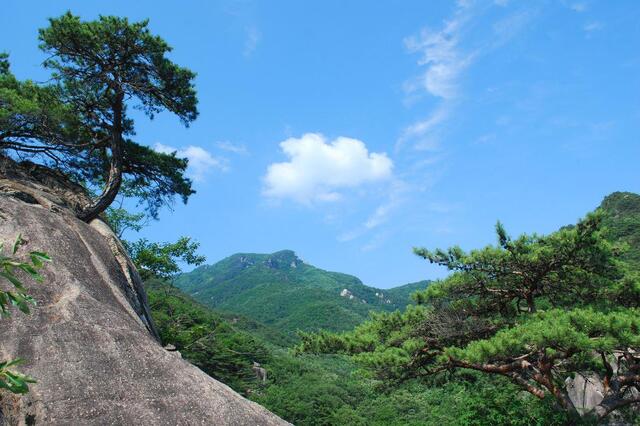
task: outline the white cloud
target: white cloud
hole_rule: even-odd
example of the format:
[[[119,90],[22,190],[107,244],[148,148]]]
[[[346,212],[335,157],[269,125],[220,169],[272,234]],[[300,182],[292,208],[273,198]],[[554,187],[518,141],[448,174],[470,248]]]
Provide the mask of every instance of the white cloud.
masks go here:
[[[414,36],[405,39],[405,44],[408,50],[413,53],[422,53],[418,64],[427,68],[418,80],[426,91],[432,95],[446,99],[451,99],[457,95],[458,79],[461,73],[471,62],[471,56],[463,54],[458,47],[460,31],[469,17],[465,12],[468,6],[464,4],[459,6],[456,14],[452,20],[446,22],[443,28],[439,31],[434,31],[427,29],[423,29],[418,37]],[[417,85],[410,85],[410,90]]]
[[[421,91],[440,99],[439,104],[424,118],[413,123],[405,128],[398,139],[395,149],[398,149],[408,141],[417,139],[413,149],[432,151],[440,149],[441,132],[452,116],[462,96],[460,81],[465,71],[480,57],[502,46],[522,31],[535,15],[535,9],[521,9],[496,22],[493,26],[493,32],[484,37],[471,39],[468,34],[473,28],[473,22],[478,14],[487,9],[479,3],[471,1],[459,1],[451,18],[443,22],[442,28],[436,31],[424,28],[419,35],[405,39],[405,44],[410,53],[420,53],[418,65],[424,68],[423,74],[405,84],[405,91],[414,96]],[[494,0],[493,4],[497,6],[507,6],[508,0]],[[473,48],[464,48],[462,41],[473,42]]]
[[[491,46],[493,48],[497,48],[506,43],[518,34],[527,26],[537,13],[536,9],[522,9],[496,22],[493,26],[495,36],[495,40]]]
[[[473,62],[475,54],[463,52],[458,45],[465,25],[471,17],[471,2],[458,2],[455,13],[451,19],[444,22],[442,29],[435,31],[428,29],[423,29],[418,36],[407,37],[404,41],[405,45],[409,52],[421,54],[417,64],[425,69],[420,76],[405,84],[405,91],[411,94],[421,91],[441,99],[440,105],[430,114],[425,118],[406,127],[398,139],[396,149],[400,148],[406,141],[418,137],[422,137],[437,130],[449,117],[455,100],[459,95],[459,80],[463,71]],[[432,138],[420,141],[419,146],[432,147],[438,139]]]
[[[219,149],[236,154],[244,155],[248,154],[248,150],[245,145],[240,144],[236,144],[229,141],[219,141],[215,143]]]
[[[310,204],[314,202],[326,202],[339,200],[344,189],[353,188],[369,183],[388,180],[392,175],[393,163],[385,153],[370,153],[364,143],[360,140],[344,137],[329,141],[321,134],[308,133],[299,138],[290,138],[280,143],[280,147],[290,161],[270,164],[264,179],[264,195],[271,198],[282,199],[288,198],[303,204]]]
[[[181,149],[176,148],[166,145],[160,143],[156,143],[153,149],[158,152],[170,154],[175,152],[177,157],[188,159],[188,164],[187,175],[197,182],[202,182],[211,169],[218,169],[224,171],[228,170],[227,159],[219,158],[214,156],[204,149],[200,147],[191,145]]]
[[[406,195],[411,192],[415,192],[415,188],[400,179],[394,178],[384,189],[386,200],[377,206],[374,211],[370,214],[364,222],[357,227],[338,236],[338,241],[343,242],[348,242],[359,238],[380,227],[389,221],[391,218],[404,203],[407,199]]]
[[[249,57],[256,49],[258,44],[261,40],[262,36],[261,32],[255,27],[251,26],[246,28],[246,35],[243,53],[244,57]]]
[[[405,128],[397,143],[396,148],[397,150],[406,141],[413,138],[423,136],[431,132],[437,128],[437,126],[446,121],[450,114],[450,109],[447,103],[440,106],[430,115],[423,120],[418,121]]]
[[[365,223],[365,228],[372,229],[377,227],[386,222],[390,213],[394,209],[395,205],[391,203],[387,204],[384,204],[378,207]]]
[[[585,24],[583,28],[585,32],[590,33],[595,32],[593,31],[598,31],[604,28],[604,25],[600,22],[596,21],[592,21]]]

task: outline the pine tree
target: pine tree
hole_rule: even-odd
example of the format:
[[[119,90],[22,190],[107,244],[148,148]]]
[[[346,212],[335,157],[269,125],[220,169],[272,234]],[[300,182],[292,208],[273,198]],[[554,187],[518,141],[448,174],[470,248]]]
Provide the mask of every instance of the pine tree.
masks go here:
[[[43,65],[53,71],[52,84],[41,85],[28,81],[19,81],[11,74],[6,54],[0,57],[0,153],[41,163],[62,171],[101,193],[76,213],[82,220],[89,221],[103,212],[113,201],[124,183],[129,193],[145,204],[148,213],[155,218],[160,207],[171,202],[177,195],[185,202],[194,192],[189,179],[184,176],[188,162],[173,155],[162,154],[134,141],[135,127],[128,108],[141,109],[150,118],[165,110],[177,115],[186,126],[197,117],[197,98],[193,83],[195,73],[170,61],[166,55],[172,50],[165,41],[148,30],[148,21],[131,23],[125,18],[101,15],[97,20],[84,22],[69,12],[58,18],[50,19],[49,26],[39,31],[40,47],[49,56]]]
[[[454,370],[468,369],[506,377],[522,389],[540,398],[553,397],[562,409],[575,416],[579,414],[568,395],[564,380],[577,374],[593,373],[602,378],[605,388],[604,400],[589,414],[601,419],[617,409],[640,402],[637,392],[640,387],[640,318],[638,285],[621,285],[631,278],[622,275],[618,259],[619,251],[603,237],[602,213],[589,214],[575,226],[567,227],[547,236],[533,234],[511,239],[499,222],[496,228],[499,244],[467,253],[458,247],[442,250],[415,249],[415,253],[432,263],[445,266],[453,272],[451,276],[414,295],[417,305],[402,313],[378,314],[351,332],[339,335],[327,333],[304,334],[296,351],[319,353],[346,353],[373,369],[382,377],[399,379],[432,375]]]

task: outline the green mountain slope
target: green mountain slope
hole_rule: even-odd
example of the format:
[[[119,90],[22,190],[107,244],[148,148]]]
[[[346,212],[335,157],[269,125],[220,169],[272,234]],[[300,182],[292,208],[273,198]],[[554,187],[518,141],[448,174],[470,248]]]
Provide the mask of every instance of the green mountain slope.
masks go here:
[[[240,329],[221,315],[200,304],[184,293],[161,280],[153,278],[147,281],[145,286],[153,319],[157,327],[163,344],[172,345],[179,351],[183,357],[211,376],[223,382],[239,392],[246,394],[248,390],[256,387],[258,382],[252,368],[254,362],[264,363],[271,359],[270,346],[253,334]]]
[[[605,212],[605,223],[608,229],[608,236],[610,240],[623,243],[627,246],[622,258],[636,268],[640,267],[640,195],[628,192],[615,192],[605,197],[599,208]]]
[[[153,317],[165,345],[172,345],[189,361],[207,373],[289,421],[300,426],[335,425],[422,425],[467,424],[469,419],[475,419],[477,424],[528,424],[530,418],[549,418],[550,412],[534,398],[512,398],[514,388],[508,382],[477,377],[471,382],[454,381],[438,387],[413,380],[396,387],[383,387],[374,379],[355,372],[357,366],[346,357],[321,355],[293,355],[286,350],[262,341],[264,330],[258,326],[258,336],[241,328],[245,326],[255,327],[256,323],[237,315],[227,318],[226,314],[207,308],[169,284],[156,279],[145,282]],[[267,381],[261,382],[253,371],[254,362],[259,362],[267,373]],[[528,417],[521,417],[522,412],[528,413]],[[519,423],[509,420],[522,419]]]
[[[177,278],[176,283],[194,296],[183,295],[178,289],[159,282],[147,282],[153,317],[158,325],[164,342],[175,345],[185,357],[213,376],[218,378],[291,422],[301,425],[333,424],[337,425],[400,424],[467,424],[472,420],[479,424],[532,424],[534,419],[544,419],[546,424],[565,424],[568,420],[549,403],[532,398],[512,398],[517,391],[509,382],[500,377],[488,377],[473,373],[453,374],[446,381],[426,382],[414,379],[402,384],[382,386],[372,378],[357,371],[351,360],[339,356],[309,355],[293,356],[285,348],[296,342],[291,332],[297,328],[342,330],[362,321],[370,310],[392,310],[404,307],[414,291],[424,288],[430,283],[423,281],[383,290],[368,287],[352,276],[324,271],[303,262],[290,250],[272,254],[237,254],[211,266],[204,266]],[[600,207],[604,212],[610,240],[627,244],[625,256],[635,271],[640,263],[640,196],[632,193],[613,193],[605,198]],[[261,383],[251,369],[254,361],[260,362],[268,373],[267,383]],[[350,293],[340,297],[345,288]]]
[[[175,285],[205,305],[221,310],[241,314],[275,329],[291,334],[298,330],[309,331],[323,329],[338,331],[350,329],[368,317],[370,311],[391,311],[403,308],[410,302],[408,295],[415,289],[426,286],[427,282],[415,283],[395,289],[381,290],[364,285],[358,278],[350,275],[322,270],[306,263],[288,249],[271,254],[235,254],[213,265],[202,266],[191,272],[179,275],[174,281]]]
[[[390,299],[395,300],[402,300],[411,301],[411,295],[415,292],[419,290],[424,290],[429,284],[429,280],[417,281],[419,282],[410,283],[400,286],[384,290],[384,295]]]

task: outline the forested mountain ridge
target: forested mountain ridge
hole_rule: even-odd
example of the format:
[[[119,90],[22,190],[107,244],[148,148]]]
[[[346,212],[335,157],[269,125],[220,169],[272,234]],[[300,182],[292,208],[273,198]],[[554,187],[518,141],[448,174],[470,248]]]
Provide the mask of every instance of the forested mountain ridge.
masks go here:
[[[293,354],[263,332],[265,327],[236,314],[224,314],[201,304],[171,285],[152,278],[145,283],[152,314],[164,344],[174,346],[183,357],[204,371],[293,423],[300,425],[410,425],[469,424],[465,420],[490,418],[498,424],[528,425],[533,419],[544,418],[551,424],[558,424],[551,409],[528,398],[505,404],[514,387],[507,381],[487,381],[477,376],[477,383],[454,380],[443,386],[435,386],[414,380],[400,385],[386,387],[378,381],[360,373],[355,364],[345,357],[335,356]],[[254,362],[259,362],[266,373],[266,380],[262,381],[254,369]],[[451,414],[458,407],[464,394],[464,411],[453,419]]]
[[[604,223],[607,229],[607,237],[612,241],[622,243],[626,246],[623,253],[622,258],[636,268],[640,266],[640,195],[629,192],[615,192],[605,197],[599,208],[604,212]]]
[[[514,384],[502,377],[488,377],[476,372],[454,372],[447,378],[414,378],[398,384],[375,380],[346,357],[306,354],[293,355],[278,347],[291,346],[287,339],[271,327],[232,311],[210,310],[170,286],[149,283],[147,287],[155,321],[167,343],[175,344],[185,357],[234,387],[289,421],[303,425],[330,424],[378,425],[483,424],[566,424],[571,420],[549,400],[540,401],[528,394],[519,391]],[[289,250],[270,255],[236,254],[214,265],[199,267],[202,281],[191,280],[182,284],[192,292],[212,297],[208,287],[222,283],[229,293],[217,293],[234,299],[234,285],[242,285],[242,278],[253,280],[246,285],[251,290],[251,285],[270,285],[277,278],[285,285],[307,291],[309,285],[315,285],[333,298],[348,285],[354,285],[354,299],[347,299],[357,306],[355,295],[366,298],[369,287],[362,294],[357,292],[363,284],[355,277],[323,271],[306,264]],[[640,228],[634,221],[640,212],[640,196],[629,193],[614,193],[606,197],[598,209],[602,213],[607,239],[625,249],[624,259],[632,258],[640,249],[637,238]],[[406,300],[410,294],[426,287],[427,282],[417,282],[383,291],[384,297],[394,301]],[[253,361],[259,361],[269,374],[263,384],[249,371]],[[303,277],[317,278],[312,284],[304,281]],[[214,339],[201,338],[214,331]],[[209,359],[208,353],[217,354]]]
[[[238,253],[211,265],[200,266],[191,272],[179,275],[174,281],[175,285],[202,303],[220,310],[241,314],[291,335],[299,329],[306,331],[324,329],[335,331],[346,330],[358,324],[368,317],[370,311],[392,311],[403,308],[410,303],[410,294],[417,289],[426,287],[428,282],[424,281],[388,290],[382,290],[364,285],[358,278],[347,274],[326,271],[315,267],[303,261],[292,250],[284,250],[269,254]]]
[[[425,280],[420,281],[414,282],[391,288],[384,290],[384,293],[389,299],[394,300],[406,301],[409,303],[413,303],[411,296],[413,293],[419,290],[424,290],[431,281]]]

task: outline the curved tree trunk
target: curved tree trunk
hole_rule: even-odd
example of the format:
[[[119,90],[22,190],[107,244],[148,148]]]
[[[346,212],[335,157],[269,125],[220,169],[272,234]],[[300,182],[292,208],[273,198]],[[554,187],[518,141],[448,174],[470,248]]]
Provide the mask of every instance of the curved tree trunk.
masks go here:
[[[76,216],[87,223],[96,218],[111,205],[118,193],[122,184],[123,164],[122,121],[123,117],[123,94],[118,94],[113,107],[114,119],[112,130],[111,147],[110,145],[111,155],[110,168],[108,178],[102,193],[80,212]]]

